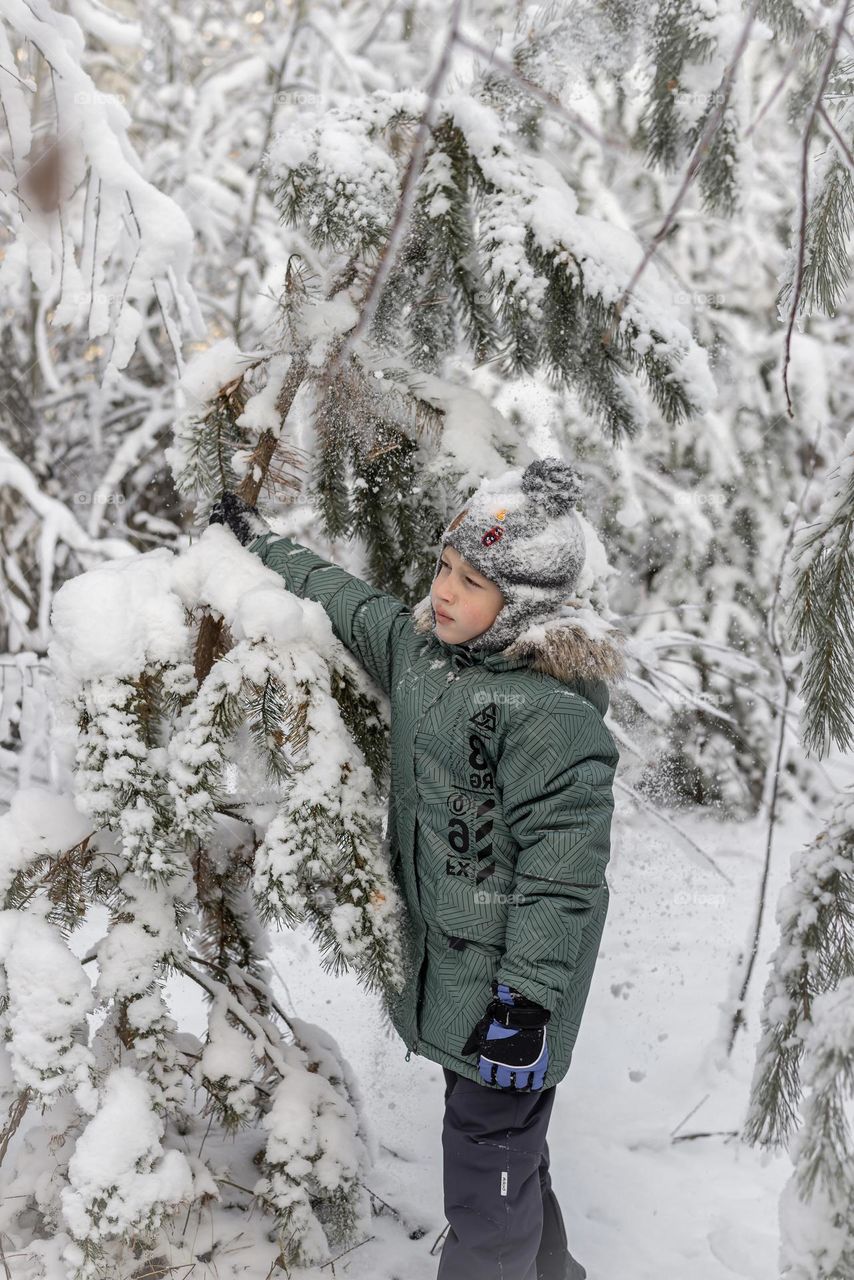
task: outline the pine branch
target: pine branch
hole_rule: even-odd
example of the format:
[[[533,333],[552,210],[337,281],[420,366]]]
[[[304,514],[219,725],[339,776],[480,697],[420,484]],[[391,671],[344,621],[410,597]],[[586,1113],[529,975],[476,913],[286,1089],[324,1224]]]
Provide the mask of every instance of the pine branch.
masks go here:
[[[349,666],[337,665],[331,670],[330,689],[349,733],[364,755],[376,787],[380,792],[388,783],[389,757],[389,736],[390,728],[374,698],[358,686],[353,670]]]
[[[793,559],[796,565],[788,619],[791,641],[796,648],[806,650],[802,694],[805,706],[803,739],[806,749],[824,755],[832,741],[849,750],[854,740],[854,513],[854,476],[849,465],[854,441],[850,433],[843,446],[840,464],[831,472],[829,492],[817,521],[799,532]]]
[[[304,715],[300,717],[300,705],[295,706],[274,674],[268,671],[264,685],[255,685],[249,682],[249,687],[252,691],[246,698],[244,703],[246,723],[257,751],[261,755],[272,778],[279,783],[284,782],[292,770],[292,765],[282,751],[286,743],[298,750],[305,745]]]
[[[493,75],[499,75],[522,88],[526,94],[545,105],[551,115],[562,120],[574,130],[590,138],[604,149],[611,149],[619,154],[627,152],[626,143],[621,139],[598,130],[577,113],[566,107],[552,94],[544,90],[515,66],[482,43],[467,35],[461,30],[456,30],[455,43],[486,59],[490,69],[494,68]]]
[[[818,307],[831,317],[847,287],[850,277],[850,257],[848,248],[854,228],[854,157],[822,105],[818,111],[835,140],[841,154],[833,157],[810,207],[806,228],[806,246],[801,307],[802,312]],[[791,295],[792,284],[786,284],[780,292],[780,300],[785,301]]]
[[[670,232],[678,212],[702,164],[713,135],[721,120],[728,103],[735,74],[745,51],[756,13],[757,0],[751,0],[748,14],[722,78],[721,85],[716,96],[719,100],[710,114],[694,149],[679,188],[660,226],[656,232],[615,307],[609,337],[612,342],[621,317],[630,296],[660,246]]]
[[[796,860],[792,881],[781,895],[777,911],[781,939],[774,954],[763,1000],[762,1030],[751,1087],[750,1105],[743,1138],[752,1144],[779,1146],[787,1141],[796,1122],[801,1088],[801,1066],[818,998],[854,978],[854,835],[850,820],[851,798],[846,796],[828,825]],[[815,1099],[814,1106],[834,1107],[832,1099],[840,1085],[841,1062],[831,1069],[816,1071],[819,1092],[828,1091],[823,1103]],[[816,1173],[814,1155],[808,1179],[811,1186]],[[847,1087],[847,1076],[843,1073],[841,1085]],[[818,1129],[828,1131],[819,1121]]]
[[[822,99],[833,65],[841,36],[851,4],[851,0],[844,1],[820,75],[818,87],[809,112],[802,141],[800,176],[800,215],[797,245],[796,273],[789,304],[789,315],[784,344],[784,355],[782,376],[788,415],[794,416],[788,381],[788,373],[791,356],[791,341],[795,320],[801,305],[801,297],[804,284],[808,210],[808,168],[810,141]]]
[[[656,11],[653,34],[652,55],[655,72],[649,100],[641,125],[646,138],[646,159],[648,164],[659,164],[666,170],[673,170],[677,164],[684,145],[678,107],[679,79],[684,63],[701,63],[708,60],[715,48],[712,36],[698,29],[698,13],[682,0],[662,0]]]
[[[384,241],[377,265],[369,286],[361,302],[359,319],[339,347],[331,365],[330,376],[334,378],[340,374],[351,352],[368,332],[388,275],[393,266],[408,223],[410,212],[415,199],[417,183],[436,109],[438,93],[447,71],[459,25],[462,6],[460,0],[453,0],[446,36],[439,58],[425,90],[427,102],[419,123],[404,175],[399,199],[393,220]]]

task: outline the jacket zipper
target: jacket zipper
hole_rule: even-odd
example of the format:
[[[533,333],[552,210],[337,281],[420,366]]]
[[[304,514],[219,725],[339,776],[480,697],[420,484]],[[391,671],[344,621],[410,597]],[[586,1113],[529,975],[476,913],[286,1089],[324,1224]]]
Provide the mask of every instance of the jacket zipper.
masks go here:
[[[518,878],[530,879],[552,884],[557,884],[577,888],[593,888],[602,887],[580,882],[573,882],[531,874],[532,873],[518,872]]]
[[[417,1035],[414,1042],[407,1050],[405,1057],[405,1062],[409,1062],[413,1052],[418,1054],[419,1039]],[[461,672],[453,672],[453,666],[452,669],[451,677],[447,682],[449,683],[460,678],[460,675],[473,668],[474,663],[470,663]],[[420,887],[418,884],[417,870],[415,870],[416,886],[420,903]],[[420,970],[419,972],[419,980],[416,986],[416,1001],[420,993]],[[430,707],[427,707],[419,720],[418,725],[430,709]],[[414,838],[417,845],[417,823]],[[429,705],[432,707],[438,699]],[[418,731],[416,728],[416,736]]]

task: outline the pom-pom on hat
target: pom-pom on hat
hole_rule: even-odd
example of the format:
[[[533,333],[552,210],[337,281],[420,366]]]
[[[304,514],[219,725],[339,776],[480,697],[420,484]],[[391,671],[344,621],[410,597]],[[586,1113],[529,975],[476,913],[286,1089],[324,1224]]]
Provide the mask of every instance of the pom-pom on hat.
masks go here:
[[[585,559],[584,533],[573,509],[582,492],[581,480],[573,467],[551,456],[483,482],[442,534],[435,572],[439,572],[442,550],[451,545],[471,566],[498,585],[506,601],[490,627],[466,644],[468,649],[486,652],[501,650],[514,641],[524,628],[552,617],[560,604],[573,592]]]

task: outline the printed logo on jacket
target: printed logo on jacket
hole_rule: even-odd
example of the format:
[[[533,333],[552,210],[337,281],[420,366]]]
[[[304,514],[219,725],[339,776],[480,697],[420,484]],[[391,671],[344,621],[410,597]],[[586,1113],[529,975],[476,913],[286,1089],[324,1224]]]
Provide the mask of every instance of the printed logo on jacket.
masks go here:
[[[447,838],[454,855],[446,859],[446,875],[465,876],[479,884],[495,872],[492,841],[493,819],[491,815],[495,807],[495,783],[484,740],[494,734],[498,720],[496,703],[491,702],[469,718],[467,725],[468,786],[454,790],[448,797],[449,812]]]

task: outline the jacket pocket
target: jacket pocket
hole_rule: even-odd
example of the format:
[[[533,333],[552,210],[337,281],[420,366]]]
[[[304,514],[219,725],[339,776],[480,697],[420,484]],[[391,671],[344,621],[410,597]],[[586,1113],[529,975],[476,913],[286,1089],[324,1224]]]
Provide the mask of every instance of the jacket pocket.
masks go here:
[[[468,942],[462,951],[449,948],[445,937],[440,933],[427,933],[425,982],[418,1020],[420,1038],[425,1042],[471,1066],[476,1065],[477,1057],[470,1055],[463,1058],[461,1051],[475,1025],[484,1014],[492,994],[492,982],[500,962],[498,951]]]
[[[478,884],[467,877],[444,876],[437,883],[435,893],[436,923],[446,937],[462,938],[470,947],[492,954],[503,951],[506,929],[506,894],[491,887],[488,880]]]

